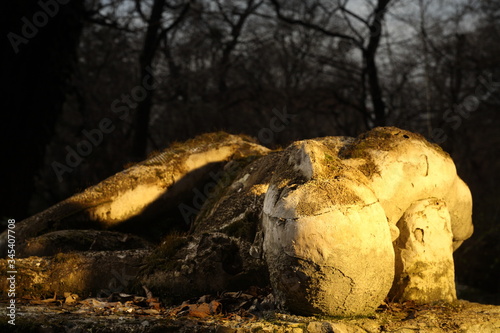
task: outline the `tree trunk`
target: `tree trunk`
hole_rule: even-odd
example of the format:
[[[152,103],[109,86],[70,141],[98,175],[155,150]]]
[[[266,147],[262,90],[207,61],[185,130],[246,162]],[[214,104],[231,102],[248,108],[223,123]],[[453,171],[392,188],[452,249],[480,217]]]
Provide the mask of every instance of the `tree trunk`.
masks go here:
[[[139,61],[140,63],[140,77],[139,81],[141,85],[144,78],[149,75],[152,76],[152,73],[147,69],[150,69],[153,61],[158,44],[159,29],[161,28],[161,21],[165,0],[155,0],[152,9],[144,42]],[[147,148],[149,123],[152,104],[152,100],[154,89],[144,89],[145,93],[145,98],[138,102],[136,113],[135,130],[135,134],[133,144],[133,155],[135,160],[141,160],[145,157]]]
[[[370,25],[370,35],[368,45],[363,51],[363,56],[365,64],[365,69],[368,79],[369,91],[373,106],[373,124],[375,127],[380,126],[384,126],[386,123],[386,119],[385,104],[383,100],[382,95],[376,62],[376,53],[380,42],[382,31],[382,24],[386,10],[390,0],[379,0],[373,14],[373,20]]]

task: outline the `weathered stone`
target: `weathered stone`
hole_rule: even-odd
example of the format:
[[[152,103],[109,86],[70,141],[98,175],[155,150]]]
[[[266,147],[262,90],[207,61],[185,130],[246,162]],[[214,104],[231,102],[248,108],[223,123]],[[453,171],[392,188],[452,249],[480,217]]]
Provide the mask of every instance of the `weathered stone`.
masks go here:
[[[268,269],[277,300],[292,311],[305,314],[352,315],[371,313],[380,304],[393,284],[394,266],[398,273],[394,287],[399,299],[415,299],[411,291],[417,287],[424,294],[420,300],[453,300],[453,273],[449,264],[451,241],[455,250],[472,232],[471,213],[472,201],[469,189],[457,175],[453,162],[447,154],[418,135],[392,127],[374,129],[356,138],[330,137],[296,142],[283,151],[272,152],[244,138],[221,133],[209,134],[175,146],[104,181],[17,225],[16,234],[20,250],[28,238],[59,229],[88,227],[105,228],[134,224],[138,235],[143,229],[157,235],[172,229],[151,218],[180,208],[188,198],[192,200],[187,221],[197,214],[188,236],[171,234],[146,262],[146,268],[137,281],[168,299],[179,299],[204,293],[268,283]],[[440,285],[420,284],[433,278],[436,273],[431,266],[422,266],[419,262],[444,264]],[[428,205],[430,198],[441,204],[443,210]],[[411,284],[405,284],[405,277],[414,277]],[[6,245],[6,235],[2,234],[3,250]],[[395,263],[393,241],[396,247]]]
[[[195,296],[221,290],[243,289],[252,285],[265,286],[269,284],[266,264],[262,256],[262,232],[260,224],[261,206],[277,161],[280,156],[277,152],[257,159],[253,158],[230,162],[219,173],[212,176],[212,183],[206,183],[212,190],[207,194],[207,198],[194,223],[190,237],[168,237],[153,255],[149,264],[150,270],[140,277],[141,282],[156,293],[169,294],[169,301],[181,300]],[[171,249],[164,252],[167,247]]]
[[[164,242],[146,261],[146,268],[138,277],[139,286],[144,285],[156,295],[162,295],[162,299],[167,303],[178,302],[193,297],[225,290],[242,290],[252,285],[259,286],[267,286],[269,282],[264,260],[254,258],[249,254],[250,243],[221,233],[211,232],[189,237],[175,236],[170,236]]]
[[[20,242],[49,231],[61,229],[84,228],[112,228],[129,221],[136,222],[130,229],[138,232],[147,231],[144,227],[144,221],[149,220],[170,208],[176,208],[180,199],[191,195],[192,188],[202,186],[208,173],[217,169],[230,160],[267,154],[269,150],[253,142],[245,137],[219,132],[199,136],[182,144],[173,145],[161,153],[112,176],[93,186],[51,207],[44,211],[16,224],[16,234]],[[0,252],[6,253],[7,235],[4,231],[0,236]]]
[[[448,209],[443,201],[433,198],[416,202],[406,210],[397,225],[402,233],[395,243],[396,261],[396,268],[394,284],[389,296],[402,301],[411,300],[422,303],[429,303],[442,300],[450,302],[456,300],[456,294],[454,278],[453,249],[453,237]]]
[[[256,233],[260,231],[260,217],[265,194],[268,189],[271,178],[275,172],[275,168],[281,156],[281,152],[274,152],[255,160],[247,161],[243,160],[229,163],[224,169],[226,174],[219,177],[219,181],[213,185],[215,189],[201,209],[194,223],[194,233],[216,231],[251,242],[255,239]]]
[[[15,287],[16,297],[20,298],[29,296],[44,297],[63,294],[69,292],[84,297],[101,293],[108,295],[114,292],[121,292],[129,288],[142,266],[145,257],[149,254],[149,250],[141,250],[84,252],[78,253],[60,254],[50,257],[33,257],[16,259],[16,283]],[[8,280],[2,276],[0,283],[0,298],[5,298],[8,290]],[[0,259],[0,268],[3,275],[10,270],[7,259]]]
[[[148,248],[152,246],[151,243],[135,235],[102,230],[61,230],[48,233],[28,240],[16,246],[16,256],[19,258],[33,256],[51,256],[61,252],[65,253],[79,251],[115,251],[131,249]]]
[[[418,290],[423,293],[418,300],[455,300],[453,269],[449,241],[456,249],[472,232],[471,214],[472,201],[469,189],[457,175],[453,162],[447,154],[418,135],[395,128],[375,128],[355,139],[343,138],[327,138],[308,140],[294,143],[285,151],[265,197],[263,209],[264,250],[277,298],[293,311],[301,313],[358,314],[373,311],[387,294],[388,281],[393,279],[393,252],[388,243],[402,237],[399,228],[412,228],[413,205],[421,200],[434,197],[449,208],[450,216],[450,228],[445,228],[446,216],[433,214],[422,215],[419,223],[436,227],[425,246],[434,247],[420,260],[397,257],[398,262],[404,261],[408,267],[398,270],[398,297],[416,299],[408,296],[416,286],[400,282],[401,277],[416,269],[414,263],[418,261],[418,271],[413,274],[413,283],[417,284],[417,274],[423,277],[419,283],[428,282]],[[430,266],[439,262],[440,268],[440,283],[430,283],[438,272]],[[396,256],[405,256],[406,252],[396,251]],[[407,210],[407,217],[397,224]]]
[[[334,315],[366,314],[374,311],[388,293],[393,280],[394,257],[389,226],[383,209],[367,184],[367,178],[359,170],[344,165],[337,155],[337,149],[345,140],[329,138],[325,140],[310,140],[294,143],[283,154],[265,197],[263,211],[264,251],[272,283],[277,299],[293,312],[304,314],[320,313]]]
[[[345,145],[340,152],[340,157],[344,159],[344,163],[356,167],[368,177],[371,187],[383,207],[390,225],[395,226],[406,210],[416,201],[432,197],[445,201],[449,209],[455,250],[466,239],[470,237],[473,231],[472,218],[472,199],[470,191],[466,184],[458,177],[455,166],[450,156],[438,146],[430,143],[419,135],[393,127],[379,127],[361,135],[351,144]]]

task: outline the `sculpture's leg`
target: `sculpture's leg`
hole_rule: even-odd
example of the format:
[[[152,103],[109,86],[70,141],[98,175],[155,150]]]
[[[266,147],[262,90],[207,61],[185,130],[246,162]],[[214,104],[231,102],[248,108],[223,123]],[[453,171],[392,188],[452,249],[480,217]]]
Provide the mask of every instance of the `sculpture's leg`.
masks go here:
[[[444,202],[435,198],[430,198],[414,202],[399,220],[397,225],[400,230],[400,236],[394,243],[396,259],[395,274],[395,280],[389,296],[399,301],[412,300],[417,302],[452,301],[456,299],[456,294],[454,278],[453,249],[453,235],[451,231],[450,215]]]

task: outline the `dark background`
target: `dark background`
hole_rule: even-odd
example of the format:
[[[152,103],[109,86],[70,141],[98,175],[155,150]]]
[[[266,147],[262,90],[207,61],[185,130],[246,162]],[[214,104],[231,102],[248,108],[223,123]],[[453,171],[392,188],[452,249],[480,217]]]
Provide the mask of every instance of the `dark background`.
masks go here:
[[[208,1],[166,0],[17,0],[0,3],[0,97],[2,162],[0,215],[4,224],[9,217],[21,220],[121,170],[125,164],[142,159],[151,152],[202,133],[219,130],[251,135],[270,147],[284,146],[293,140],[332,135],[354,136],[375,126],[390,125],[421,133],[429,140],[440,144],[455,160],[459,174],[473,191],[475,234],[455,253],[456,273],[462,297],[500,305],[500,115],[500,1],[392,0],[289,1],[267,0]],[[293,117],[279,119],[285,111]]]

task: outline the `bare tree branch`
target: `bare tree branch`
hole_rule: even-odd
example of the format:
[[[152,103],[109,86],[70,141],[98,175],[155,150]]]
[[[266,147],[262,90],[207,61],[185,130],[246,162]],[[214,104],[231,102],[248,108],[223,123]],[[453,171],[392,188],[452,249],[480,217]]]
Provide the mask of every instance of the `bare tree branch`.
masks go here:
[[[363,41],[358,40],[351,36],[341,33],[335,32],[328,30],[324,29],[324,28],[313,23],[289,17],[283,15],[281,11],[281,6],[278,0],[270,0],[273,5],[275,9],[276,14],[279,19],[289,24],[296,25],[300,25],[320,32],[330,37],[334,37],[346,39],[352,41],[356,45],[361,48],[363,47]]]
[[[344,6],[347,2],[349,0],[346,0],[339,8],[341,9],[342,13],[342,15],[347,23],[349,27],[359,39],[359,40],[363,41],[364,39],[362,36],[352,24],[350,19],[348,18],[347,14],[349,14],[349,12]],[[365,21],[367,26],[368,25],[366,21],[363,20],[364,23]]]
[[[225,14],[222,7],[219,7],[222,12],[225,21],[229,23],[231,27],[231,40],[225,44],[220,62],[221,71],[219,81],[219,90],[222,92],[227,89],[226,82],[226,77],[228,69],[229,61],[230,56],[237,44],[243,27],[245,22],[251,13],[252,14],[263,2],[263,0],[256,3],[254,0],[248,0],[247,5],[243,12],[240,14],[236,23],[233,23]]]
[[[190,2],[186,2],[181,12],[177,17],[168,27],[161,29],[161,31],[158,36],[156,42],[156,46],[157,48],[161,40],[165,38],[166,34],[174,28],[183,21],[190,9]]]
[[[141,0],[135,0],[135,7],[137,12],[140,16],[143,21],[146,22],[148,20],[145,14],[143,13],[141,4]]]
[[[347,4],[349,0],[344,0],[343,4],[342,2],[341,4],[339,0],[339,9],[343,12],[351,16],[361,22],[367,26],[369,26],[369,22],[360,16],[346,8],[346,4]]]
[[[120,25],[118,22],[112,20],[108,20],[108,19],[109,18],[100,16],[101,17],[92,16],[90,16],[86,18],[87,22],[96,24],[97,25],[103,26],[117,30],[132,33],[136,33],[139,31],[136,29],[131,29],[128,27]]]

